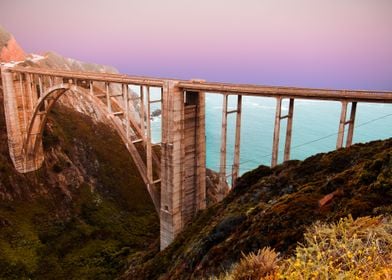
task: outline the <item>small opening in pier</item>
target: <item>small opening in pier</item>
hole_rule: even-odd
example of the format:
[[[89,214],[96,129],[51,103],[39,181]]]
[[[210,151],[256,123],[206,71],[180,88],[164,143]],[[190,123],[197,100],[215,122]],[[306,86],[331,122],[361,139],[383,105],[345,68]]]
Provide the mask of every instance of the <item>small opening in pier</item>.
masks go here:
[[[184,94],[184,102],[186,106],[189,105],[197,105],[198,97],[198,92],[186,91]]]

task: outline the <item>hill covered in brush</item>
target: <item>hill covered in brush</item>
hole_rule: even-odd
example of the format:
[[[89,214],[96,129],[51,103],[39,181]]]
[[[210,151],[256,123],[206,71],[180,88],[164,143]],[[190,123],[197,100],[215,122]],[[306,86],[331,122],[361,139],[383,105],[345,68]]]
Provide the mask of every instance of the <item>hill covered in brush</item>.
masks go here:
[[[159,219],[149,195],[139,174],[121,140],[111,128],[102,124],[96,124],[88,117],[64,107],[58,107],[51,115],[44,137],[45,160],[44,165],[40,170],[27,174],[20,174],[16,172],[9,158],[3,113],[0,108],[0,263],[0,279],[113,279],[124,268],[126,258],[134,253],[145,250],[159,238]]]
[[[157,250],[136,255],[131,260],[125,279],[198,279],[219,275],[223,272],[228,271],[240,260],[242,256],[266,247],[271,247],[283,257],[291,256],[294,252],[298,242],[303,242],[306,229],[317,221],[332,223],[349,216],[358,217],[392,213],[392,139],[382,141],[376,141],[365,144],[360,144],[328,153],[315,155],[303,161],[289,161],[274,168],[262,166],[243,175],[239,180],[237,188],[233,191],[220,203],[203,211],[175,240],[165,251],[161,252]]]

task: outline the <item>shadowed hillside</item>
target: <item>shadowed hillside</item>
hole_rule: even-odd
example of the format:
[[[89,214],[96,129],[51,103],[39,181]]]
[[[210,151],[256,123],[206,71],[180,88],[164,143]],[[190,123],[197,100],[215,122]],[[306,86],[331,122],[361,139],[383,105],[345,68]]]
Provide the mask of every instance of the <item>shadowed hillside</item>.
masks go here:
[[[45,161],[43,167],[38,171],[24,175],[16,172],[9,158],[6,135],[2,100],[0,100],[0,241],[0,279],[54,279],[112,279],[123,269],[127,257],[146,248],[159,239],[159,221],[153,205],[145,186],[119,137],[111,128],[99,123],[94,123],[91,118],[63,107],[58,107],[50,116],[50,120],[44,136]]]
[[[206,210],[163,252],[150,252],[132,259],[128,273],[123,277],[129,279],[196,279],[216,275],[231,268],[241,257],[243,253],[255,252],[264,247],[271,246],[283,256],[291,255],[298,242],[303,241],[303,235],[306,228],[316,221],[334,222],[350,214],[354,217],[392,212],[392,139],[384,141],[377,141],[366,144],[358,144],[346,149],[313,156],[303,161],[290,161],[273,169],[263,166],[245,174],[240,179],[237,188],[219,204]]]

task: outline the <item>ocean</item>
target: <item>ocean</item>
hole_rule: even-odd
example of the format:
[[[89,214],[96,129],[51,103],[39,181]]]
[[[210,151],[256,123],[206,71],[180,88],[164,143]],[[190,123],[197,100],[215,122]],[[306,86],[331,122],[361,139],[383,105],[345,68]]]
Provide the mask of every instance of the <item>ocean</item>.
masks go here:
[[[291,159],[301,160],[318,153],[331,151],[335,149],[341,108],[341,102],[302,100],[295,101],[293,125]],[[261,165],[271,165],[272,142],[276,102],[274,98],[251,97],[245,96],[243,100],[242,110],[240,160],[240,173],[242,174]],[[381,104],[359,103],[357,107],[353,143],[365,142],[392,137],[392,104]],[[218,94],[206,94],[206,146],[207,167],[219,172],[220,162],[220,140],[223,97]],[[228,118],[227,145],[227,174],[231,173],[233,161],[235,128],[235,114],[230,114]],[[161,120],[158,116],[152,120],[152,137],[154,142],[160,142]],[[282,162],[284,147],[286,123],[284,119],[281,123],[281,130],[279,154],[279,162]],[[229,96],[229,110],[236,108],[236,96]],[[282,104],[282,115],[287,114],[288,106],[288,100],[284,100]],[[151,99],[159,99],[159,93],[158,89],[152,89]],[[159,109],[159,104],[152,104],[152,110]],[[350,111],[349,105],[347,115],[347,119]]]

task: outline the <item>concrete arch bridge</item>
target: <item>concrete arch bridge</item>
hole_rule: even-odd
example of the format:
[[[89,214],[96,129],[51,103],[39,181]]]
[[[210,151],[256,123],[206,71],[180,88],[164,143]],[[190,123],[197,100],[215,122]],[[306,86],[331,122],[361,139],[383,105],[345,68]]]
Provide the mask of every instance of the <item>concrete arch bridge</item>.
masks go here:
[[[229,114],[236,114],[234,155],[232,175],[233,188],[239,173],[240,157],[242,96],[272,97],[276,99],[276,106],[271,165],[277,165],[280,139],[280,125],[283,120],[287,121],[284,150],[284,160],[290,160],[292,128],[295,99],[306,99],[337,101],[341,103],[341,114],[338,126],[337,148],[351,145],[353,139],[357,102],[384,103],[392,103],[392,92],[382,91],[338,90],[264,86],[206,82],[198,80],[193,81],[154,78],[101,73],[81,72],[3,65],[1,69],[2,85],[10,155],[16,169],[22,173],[34,171],[41,167],[44,157],[42,142],[43,132],[48,115],[59,98],[64,94],[75,94],[82,95],[97,108],[114,126],[127,148],[145,183],[160,217],[161,250],[167,247],[186,224],[193,218],[197,211],[206,207],[206,182],[205,92],[219,93],[223,95],[219,178],[222,184],[226,184],[227,172],[226,146],[227,132],[227,118]],[[152,103],[161,103],[162,121],[160,155],[156,155],[151,138],[151,107]],[[237,106],[235,110],[228,110],[228,99],[231,94],[237,97]],[[282,99],[289,99],[289,108],[287,115],[282,115]],[[158,88],[160,92],[160,99],[151,99],[150,88]],[[130,86],[139,87],[141,93],[136,95],[131,93]],[[344,131],[348,125],[347,136]]]

